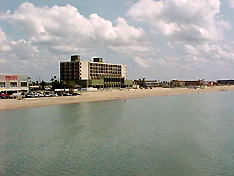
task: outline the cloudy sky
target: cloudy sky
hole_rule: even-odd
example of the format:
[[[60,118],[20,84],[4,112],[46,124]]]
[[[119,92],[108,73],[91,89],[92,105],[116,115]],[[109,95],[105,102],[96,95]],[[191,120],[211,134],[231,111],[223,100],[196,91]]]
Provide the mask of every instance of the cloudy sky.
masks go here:
[[[31,0],[27,1],[19,0],[9,0],[1,2],[0,11],[0,73],[16,73],[29,74],[35,79],[43,79],[48,80],[53,73],[58,74],[59,70],[59,61],[70,60],[70,55],[79,54],[83,60],[90,60],[93,56],[103,57],[106,62],[121,63],[126,64],[128,68],[128,78],[133,79],[142,78],[166,80],[171,79],[199,79],[201,78],[209,80],[220,79],[234,79],[234,0],[117,0],[100,0],[96,1],[92,0]]]

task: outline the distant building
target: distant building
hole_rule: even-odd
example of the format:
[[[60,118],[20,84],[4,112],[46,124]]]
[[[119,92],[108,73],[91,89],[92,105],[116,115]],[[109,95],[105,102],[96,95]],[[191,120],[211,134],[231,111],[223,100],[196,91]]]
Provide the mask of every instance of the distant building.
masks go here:
[[[217,80],[217,85],[234,85],[234,80]]]
[[[161,86],[161,82],[157,80],[150,80],[140,79],[138,80],[134,80],[134,84],[133,82],[135,88],[139,87],[140,88],[148,88],[159,87]]]
[[[188,87],[199,86],[203,86],[204,85],[204,81],[202,80],[198,80],[196,81],[185,81],[185,86]]]
[[[14,93],[15,92],[26,92],[30,89],[29,88],[30,77],[26,75],[16,75],[4,74],[0,74],[0,92]]]
[[[173,80],[171,81],[170,82],[170,87],[195,87],[204,86],[206,85],[204,80],[190,81],[177,80]]]
[[[82,87],[95,87],[99,88],[104,87],[125,87],[131,85],[132,83],[131,81],[127,80],[127,70],[126,65],[120,64],[118,64],[104,63],[102,58],[93,58],[93,61],[81,61],[79,55],[73,55],[75,56],[71,56],[71,61],[65,62],[60,62],[60,80],[65,82],[74,81]]]
[[[185,81],[179,80],[171,80],[170,83],[170,87],[173,87],[171,88],[176,87],[185,87]]]

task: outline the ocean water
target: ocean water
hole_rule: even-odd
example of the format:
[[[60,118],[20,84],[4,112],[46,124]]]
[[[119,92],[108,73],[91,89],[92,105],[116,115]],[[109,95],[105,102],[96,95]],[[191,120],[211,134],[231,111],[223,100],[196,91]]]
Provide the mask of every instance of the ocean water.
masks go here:
[[[218,92],[213,93],[155,97],[128,100],[53,106],[0,112],[0,176],[106,176],[234,176],[234,92]]]

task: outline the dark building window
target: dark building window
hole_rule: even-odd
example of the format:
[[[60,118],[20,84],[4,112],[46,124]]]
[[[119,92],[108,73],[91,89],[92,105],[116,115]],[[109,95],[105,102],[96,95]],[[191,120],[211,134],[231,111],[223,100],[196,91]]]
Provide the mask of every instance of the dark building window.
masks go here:
[[[5,88],[5,82],[0,82],[0,86],[1,88]]]
[[[21,82],[21,87],[27,87],[27,82]]]
[[[17,87],[17,82],[10,82],[10,87]]]

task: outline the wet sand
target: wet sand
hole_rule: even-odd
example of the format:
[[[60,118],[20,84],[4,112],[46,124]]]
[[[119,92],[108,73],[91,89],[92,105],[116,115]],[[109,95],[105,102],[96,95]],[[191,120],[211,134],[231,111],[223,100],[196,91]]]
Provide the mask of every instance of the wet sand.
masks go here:
[[[215,87],[211,87],[203,89],[176,88],[164,88],[142,89],[132,89],[126,90],[128,89],[119,90],[115,89],[95,92],[82,92],[80,96],[75,96],[53,97],[31,98],[26,98],[22,100],[10,99],[0,99],[0,110],[10,110],[22,108],[26,108],[39,107],[54,105],[65,104],[75,104],[85,102],[92,102],[103,101],[116,100],[134,98],[139,98],[149,96],[164,96],[184,94],[199,93],[204,93],[220,91],[234,91],[234,86],[217,86]]]

